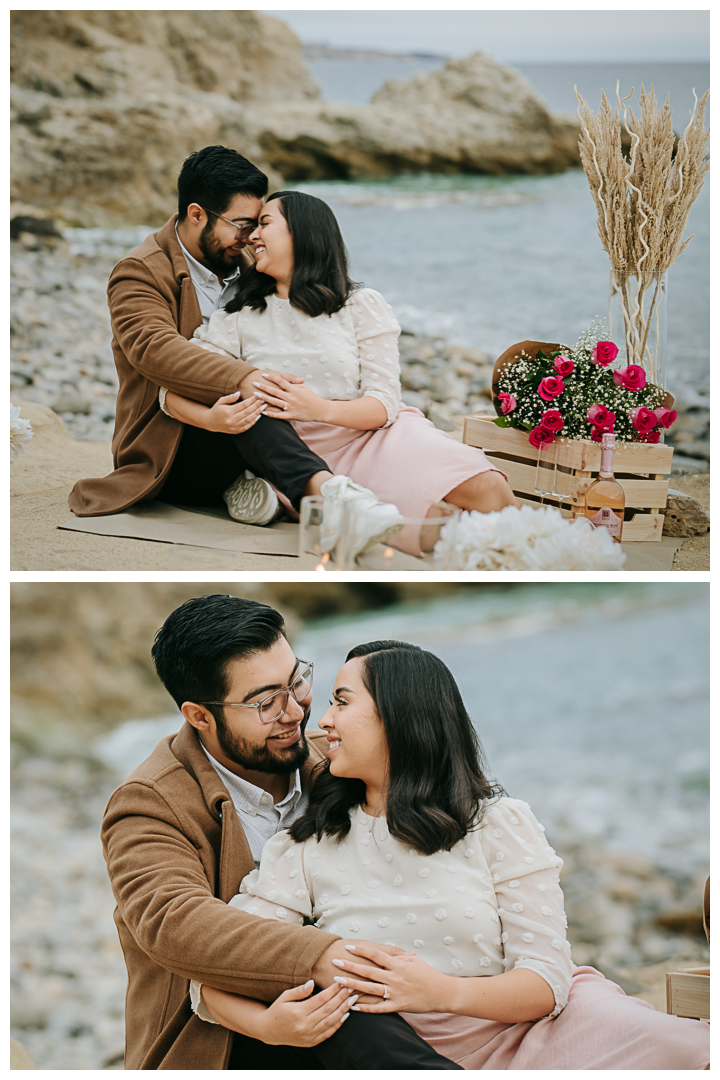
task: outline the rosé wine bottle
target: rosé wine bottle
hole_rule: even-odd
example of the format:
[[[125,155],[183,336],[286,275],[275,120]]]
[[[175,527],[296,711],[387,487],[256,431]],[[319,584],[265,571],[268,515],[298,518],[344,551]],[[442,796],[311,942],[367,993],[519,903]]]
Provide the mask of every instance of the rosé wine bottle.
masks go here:
[[[602,439],[601,463],[598,478],[588,487],[585,498],[585,516],[594,527],[606,528],[616,543],[621,541],[625,507],[625,493],[614,477],[613,469],[614,463],[615,437],[614,433],[604,433]]]

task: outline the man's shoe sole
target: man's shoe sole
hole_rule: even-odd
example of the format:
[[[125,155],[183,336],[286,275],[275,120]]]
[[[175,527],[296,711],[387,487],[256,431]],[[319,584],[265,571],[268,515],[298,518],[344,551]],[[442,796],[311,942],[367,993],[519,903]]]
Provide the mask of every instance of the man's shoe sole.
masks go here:
[[[280,506],[277,496],[267,481],[259,477],[248,479],[243,477],[239,479],[224,492],[223,497],[227,505],[228,512],[233,519],[245,524],[262,526],[271,522],[278,514]]]

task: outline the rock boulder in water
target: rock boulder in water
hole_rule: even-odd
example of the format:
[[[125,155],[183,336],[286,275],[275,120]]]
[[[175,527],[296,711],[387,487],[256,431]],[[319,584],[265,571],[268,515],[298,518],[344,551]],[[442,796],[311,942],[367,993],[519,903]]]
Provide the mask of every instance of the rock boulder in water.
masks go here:
[[[442,70],[418,75],[406,82],[390,81],[376,94],[368,106],[332,105],[320,101],[271,106],[256,115],[261,146],[268,160],[287,178],[375,177],[403,171],[466,172],[494,174],[559,172],[578,163],[578,122],[572,117],[549,112],[526,79],[486,53],[480,52],[469,57],[448,62]]]

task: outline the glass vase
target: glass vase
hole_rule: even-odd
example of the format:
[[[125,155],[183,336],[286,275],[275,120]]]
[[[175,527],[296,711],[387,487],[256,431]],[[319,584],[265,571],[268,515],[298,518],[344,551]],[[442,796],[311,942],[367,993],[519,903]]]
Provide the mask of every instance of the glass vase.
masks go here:
[[[611,338],[620,350],[615,366],[638,365],[645,370],[648,382],[665,387],[666,374],[667,338],[667,271],[661,272],[646,271],[635,274],[622,269],[611,268],[608,321]]]

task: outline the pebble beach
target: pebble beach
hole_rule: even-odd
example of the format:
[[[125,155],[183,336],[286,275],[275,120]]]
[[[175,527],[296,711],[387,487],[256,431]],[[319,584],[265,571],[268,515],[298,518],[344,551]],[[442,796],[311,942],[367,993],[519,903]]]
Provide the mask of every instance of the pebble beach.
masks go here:
[[[49,407],[60,416],[74,440],[109,442],[113,433],[117,379],[112,356],[110,320],[106,300],[106,282],[114,264],[142,241],[152,228],[143,226],[121,229],[65,229],[65,239],[47,240],[25,234],[12,243],[11,395]],[[470,412],[491,413],[490,392],[494,353],[477,345],[458,344],[436,334],[404,331],[400,340],[401,372],[404,402],[420,409],[442,430],[462,428],[462,418]],[[696,396],[688,404],[678,401],[679,418],[670,437],[675,446],[674,475],[705,473],[709,467],[709,410],[702,399]]]
[[[68,239],[53,246],[30,238],[28,246],[18,241],[13,246],[13,291],[11,390],[23,399],[48,406],[61,417],[73,438],[100,442],[111,438],[114,424],[117,378],[112,356],[110,320],[106,300],[106,284],[113,265],[153,230],[142,227],[124,230],[67,230]],[[404,333],[400,342],[404,401],[424,411],[438,427],[451,431],[467,412],[489,407],[489,394],[494,356],[476,348],[448,343],[445,339],[428,335]]]

